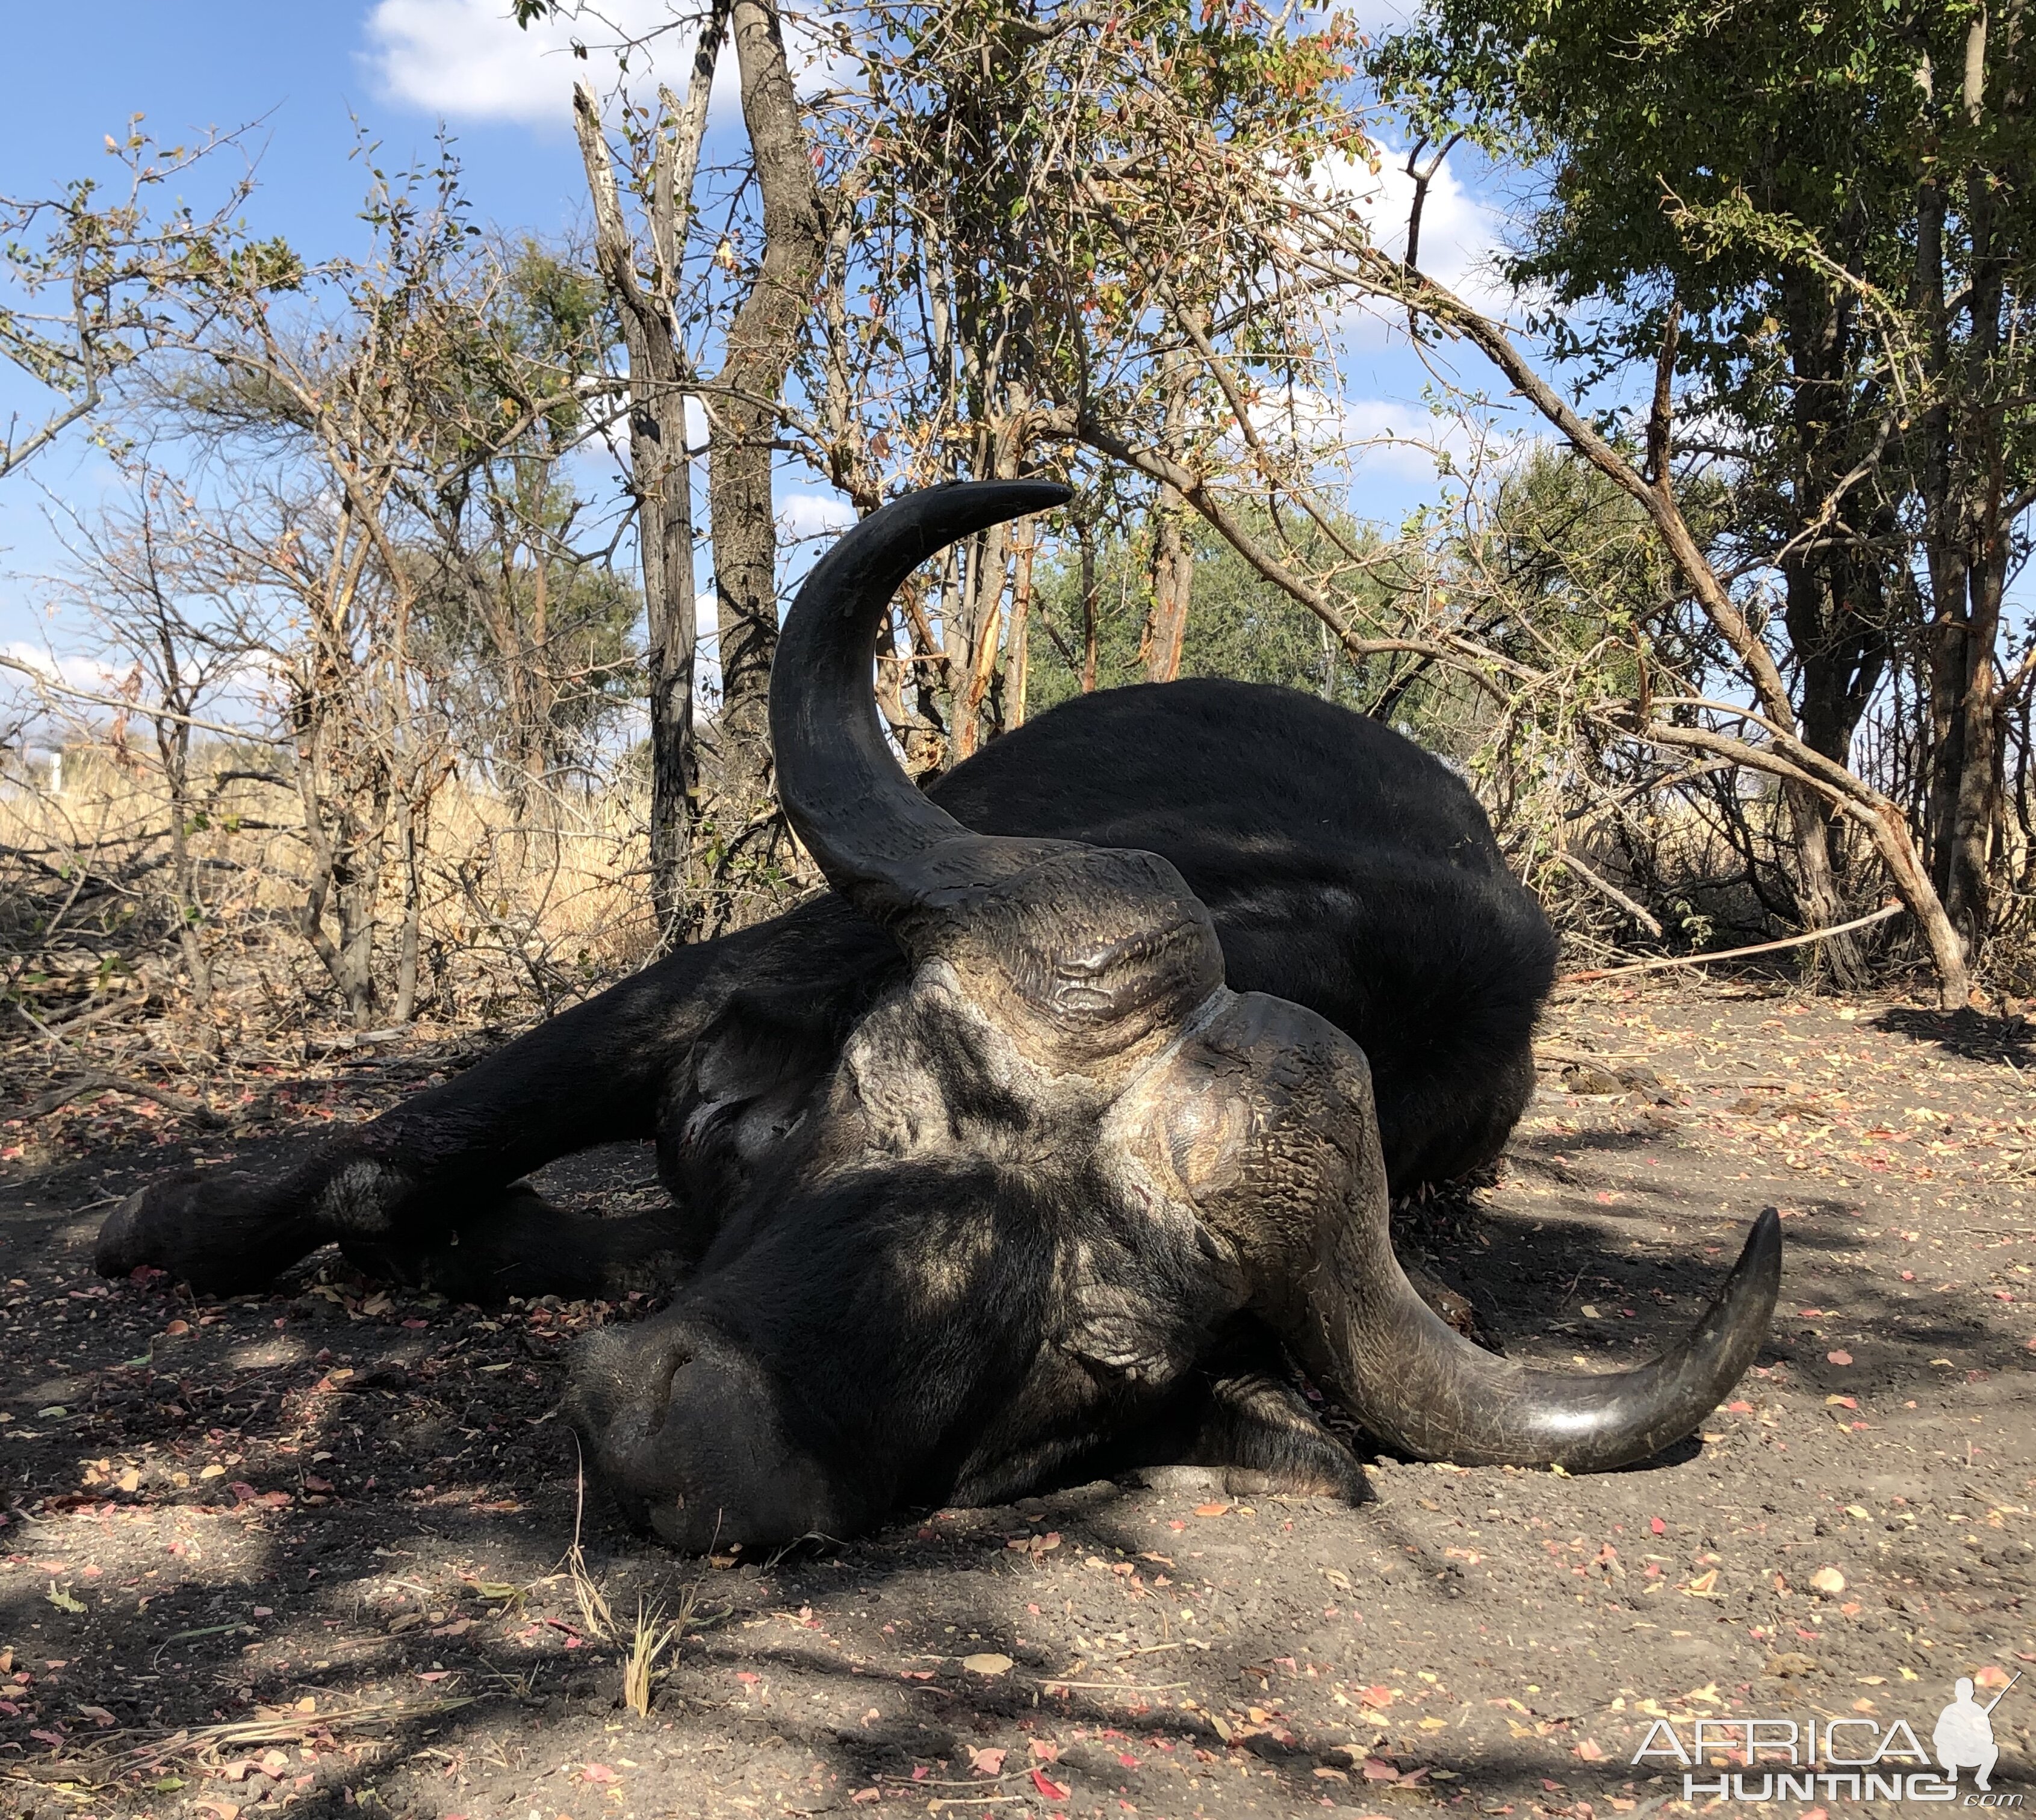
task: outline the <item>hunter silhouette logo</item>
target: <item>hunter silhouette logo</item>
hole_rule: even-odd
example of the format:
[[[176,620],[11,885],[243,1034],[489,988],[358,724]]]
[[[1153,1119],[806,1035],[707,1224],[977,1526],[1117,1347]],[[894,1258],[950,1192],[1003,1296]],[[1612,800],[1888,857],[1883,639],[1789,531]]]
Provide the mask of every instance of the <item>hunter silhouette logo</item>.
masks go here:
[[[1976,1787],[1983,1792],[1990,1790],[1990,1777],[2000,1754],[1993,1738],[1990,1715],[2021,1676],[2019,1671],[1984,1709],[1974,1700],[1974,1682],[1962,1676],[1955,1682],[1954,1701],[1942,1710],[1932,1736],[1936,1754],[1947,1777],[1955,1779],[1960,1769],[1974,1769]]]
[[[1927,1750],[1907,1719],[1861,1716],[1657,1717],[1631,1761],[1636,1765],[1672,1763],[1681,1768],[1684,1801],[1713,1797],[1758,1803],[1781,1801],[1955,1803],[1961,1772],[1972,1770],[1975,1792],[1963,1797],[1965,1807],[2021,1808],[2022,1795],[1992,1793],[1992,1779],[2000,1755],[1993,1733],[1993,1713],[2022,1677],[1989,1668],[1978,1682],[2000,1691],[1984,1706],[1974,1698],[1975,1679],[1961,1677],[1936,1721]]]

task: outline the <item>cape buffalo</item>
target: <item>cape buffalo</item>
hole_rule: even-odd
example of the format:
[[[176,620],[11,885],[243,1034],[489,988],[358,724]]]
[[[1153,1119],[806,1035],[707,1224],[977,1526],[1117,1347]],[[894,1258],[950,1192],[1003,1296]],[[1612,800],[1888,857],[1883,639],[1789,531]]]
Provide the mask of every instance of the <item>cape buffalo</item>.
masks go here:
[[[662,1313],[583,1343],[567,1407],[590,1460],[632,1519],[684,1548],[855,1532],[902,1504],[995,1501],[1099,1468],[1182,1460],[1357,1495],[1358,1464],[1284,1385],[1280,1351],[1317,1375],[1385,1445],[1419,1457],[1603,1469],[1644,1457],[1688,1434],[1739,1378],[1764,1335],[1779,1280],[1778,1227],[1763,1215],[1721,1294],[1680,1346],[1636,1371],[1578,1376],[1521,1368],[1463,1340],[1409,1287],[1387,1237],[1389,1193],[1459,1174],[1495,1156],[1531,1090],[1531,1028],[1552,975],[1554,941],[1535,904],[1508,875],[1474,797],[1444,767],[1376,723],[1289,691],[1207,681],[1129,689],[1075,701],[999,740],[922,796],[901,771],[873,707],[871,656],[893,593],[914,566],[953,540],[1067,496],[1046,483],[990,483],[915,493],[861,522],[814,567],[783,628],[771,704],[782,804],[834,891],[761,926],[679,952],[379,1119],[303,1146],[156,1184],[107,1219],[98,1263],[109,1274],[153,1264],[213,1291],[253,1288],[328,1239],[371,1267],[462,1297],[595,1293],[662,1277],[677,1287]],[[565,1151],[654,1134],[673,1209],[656,1219],[575,1219],[549,1208],[518,1178]]]

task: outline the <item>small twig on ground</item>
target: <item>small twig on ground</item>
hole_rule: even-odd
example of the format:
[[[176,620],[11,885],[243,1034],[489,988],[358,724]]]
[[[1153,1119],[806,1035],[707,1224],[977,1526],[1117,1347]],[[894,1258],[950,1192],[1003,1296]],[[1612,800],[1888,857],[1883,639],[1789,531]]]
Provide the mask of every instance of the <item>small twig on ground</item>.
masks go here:
[[[1798,947],[1874,925],[1899,913],[1906,906],[1893,902],[1866,916],[1789,938],[1728,950],[1681,957],[1660,959],[1612,968],[1586,970],[1560,976],[1559,984],[1578,983],[1667,968],[1699,967],[1746,956]]]

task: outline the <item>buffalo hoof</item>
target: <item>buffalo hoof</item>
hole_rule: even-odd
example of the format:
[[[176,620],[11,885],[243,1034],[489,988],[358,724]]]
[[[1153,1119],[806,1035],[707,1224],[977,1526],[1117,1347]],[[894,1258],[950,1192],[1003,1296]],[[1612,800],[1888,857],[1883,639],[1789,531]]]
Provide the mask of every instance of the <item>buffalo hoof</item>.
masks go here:
[[[159,1269],[203,1292],[220,1294],[248,1292],[265,1287],[281,1272],[320,1242],[322,1236],[300,1200],[273,1174],[237,1165],[170,1176],[126,1198],[105,1218],[97,1238],[93,1263],[100,1275],[120,1278],[143,1266]]]

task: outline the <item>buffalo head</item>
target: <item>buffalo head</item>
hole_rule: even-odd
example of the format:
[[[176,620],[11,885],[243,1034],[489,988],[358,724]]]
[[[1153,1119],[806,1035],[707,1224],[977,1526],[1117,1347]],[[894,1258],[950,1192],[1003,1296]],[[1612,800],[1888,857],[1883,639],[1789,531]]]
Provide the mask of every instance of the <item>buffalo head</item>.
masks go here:
[[[1779,1279],[1778,1229],[1763,1215],[1718,1299],[1679,1347],[1639,1370],[1594,1377],[1526,1370],[1476,1349],[1433,1314],[1411,1288],[1388,1242],[1386,1187],[1366,1057],[1336,1026],[1293,1002],[1229,990],[1211,920],[1174,866],[1151,853],[972,834],[911,787],[878,722],[869,677],[877,638],[894,591],[915,565],[956,539],[1068,496],[1046,483],[942,487],[899,500],[855,526],[815,568],[786,622],[772,683],[772,722],[782,804],[832,887],[892,933],[911,963],[808,1074],[744,1085],[745,1102],[769,1112],[749,1138],[743,1189],[698,1270],[662,1315],[586,1343],[567,1409],[591,1463],[632,1517],[686,1548],[853,1532],[902,1502],[1012,1496],[1174,1419],[1214,1337],[1242,1316],[1261,1322],[1386,1445],[1420,1457],[1595,1469],[1641,1459],[1689,1433],[1744,1372],[1765,1332]],[[763,1064],[710,1031],[694,1059],[694,1091],[711,1104],[717,1078]]]

